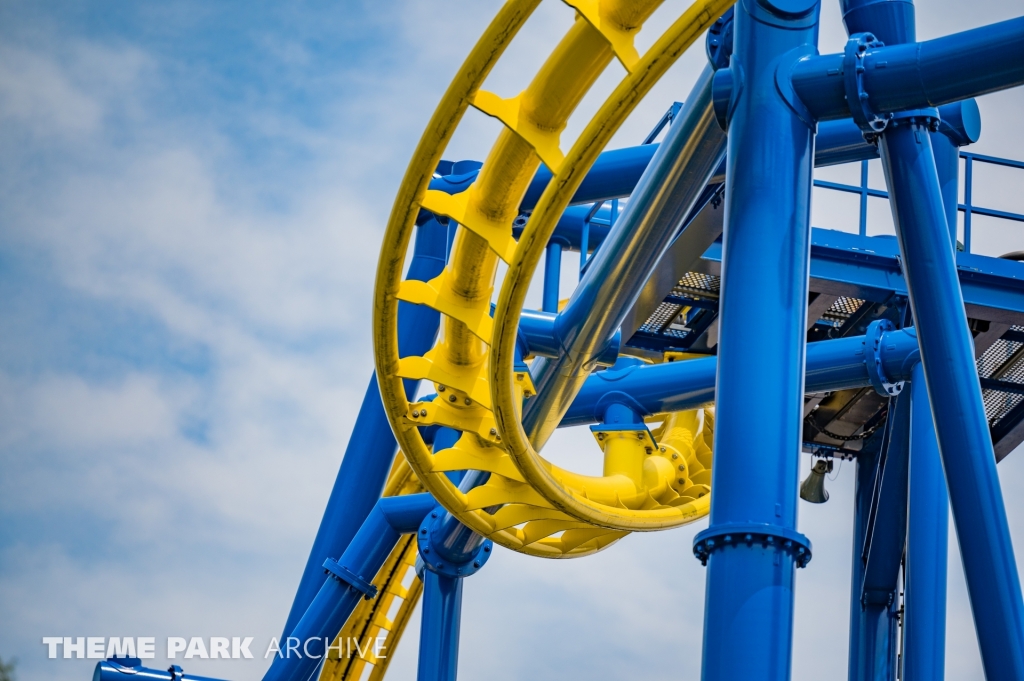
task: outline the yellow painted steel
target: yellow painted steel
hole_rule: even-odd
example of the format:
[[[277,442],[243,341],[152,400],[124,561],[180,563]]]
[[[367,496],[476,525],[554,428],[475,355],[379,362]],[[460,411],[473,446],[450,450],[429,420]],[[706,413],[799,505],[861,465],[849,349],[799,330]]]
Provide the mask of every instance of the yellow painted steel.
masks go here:
[[[592,164],[630,111],[693,41],[733,3],[729,0],[707,0],[697,3],[684,13],[651,49],[634,71],[619,85],[584,131],[564,161],[564,173],[556,171],[525,227],[503,283],[494,317],[494,340],[490,356],[492,407],[498,433],[503,439],[504,446],[527,482],[557,509],[584,522],[622,530],[651,530],[668,528],[694,521],[701,510],[692,502],[681,502],[683,498],[640,502],[649,483],[658,486],[662,473],[648,473],[646,462],[641,473],[634,467],[632,479],[637,488],[633,503],[609,503],[585,488],[574,487],[557,468],[541,457],[532,446],[521,424],[520,407],[512,376],[515,348],[515,334],[531,278],[562,213]]]
[[[506,99],[479,90],[483,80],[538,1],[509,0],[475,46],[440,103],[417,148],[398,193],[384,239],[375,286],[374,348],[383,402],[400,445],[418,479],[437,500],[471,529],[515,551],[552,558],[581,556],[600,550],[628,533],[624,529],[657,529],[647,521],[625,528],[583,516],[573,504],[559,505],[563,497],[538,482],[529,457],[531,453],[560,493],[599,509],[609,508],[619,513],[672,511],[673,516],[693,519],[707,513],[707,497],[698,493],[689,471],[706,469],[698,453],[710,434],[710,421],[696,413],[666,417],[655,443],[649,435],[630,441],[616,434],[604,442],[608,476],[583,476],[552,466],[519,441],[521,402],[534,391],[528,373],[514,371],[510,362],[524,292],[556,220],[600,151],[646,92],[695,38],[732,3],[721,0],[702,0],[688,10],[642,58],[636,54],[632,38],[661,0],[567,0],[577,12],[577,19],[522,94]],[[470,104],[505,124],[471,189],[454,197],[426,189],[453,130]],[[401,283],[401,274],[416,216],[422,207],[459,223],[449,262],[442,275],[427,283]],[[399,358],[397,342],[397,300],[425,304],[443,313],[439,342],[424,356]],[[570,115],[605,68],[616,56],[628,70],[628,74],[568,153],[562,153],[560,136]],[[555,174],[518,244],[512,240],[512,224],[526,190],[542,160]],[[454,447],[432,454],[417,430],[422,425],[441,425],[463,431]],[[491,472],[488,483],[464,493],[452,484],[445,472],[468,469]],[[433,381],[438,395],[434,401],[410,403],[401,382],[404,377]],[[489,313],[499,259],[510,263],[493,323]]]
[[[391,553],[372,582],[378,589],[378,596],[371,600],[361,600],[333,642],[320,673],[319,681],[381,681],[411,615],[422,594],[423,583],[415,574],[417,547],[414,535],[405,535]],[[424,489],[403,457],[397,457],[384,492],[384,496],[419,493]],[[380,646],[376,645],[378,638],[382,639]],[[366,676],[366,667],[371,668]]]

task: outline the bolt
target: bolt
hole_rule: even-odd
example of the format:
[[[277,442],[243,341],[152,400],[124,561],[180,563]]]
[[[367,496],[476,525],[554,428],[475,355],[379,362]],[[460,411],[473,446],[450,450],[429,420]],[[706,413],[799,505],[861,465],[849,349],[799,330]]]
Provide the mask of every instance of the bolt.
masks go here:
[[[491,428],[490,431],[489,430],[491,436],[495,436],[497,433],[496,429],[495,428]]]
[[[478,561],[474,561],[473,566],[475,568],[479,568],[481,567],[481,563]]]
[[[599,432],[597,435],[598,440],[602,440],[605,438],[605,434]]]
[[[413,410],[412,415],[413,418],[418,418],[419,416],[419,411],[417,410]]]
[[[424,418],[425,417],[427,416],[427,412],[426,409],[422,409],[424,410],[421,410],[421,414]]]
[[[438,391],[441,392],[445,392],[446,388],[444,385],[438,385]]]
[[[485,553],[489,553],[491,549],[491,547],[489,546],[484,546],[483,550],[484,550]]]
[[[643,432],[638,432],[637,434],[638,440],[642,440],[644,439],[644,435]]]
[[[681,485],[685,484],[685,480],[682,478],[681,478],[677,480],[677,482],[680,486]]]
[[[431,512],[431,517],[436,519],[437,517],[437,513],[435,512]]]
[[[429,547],[424,547],[422,551],[423,551],[424,554],[429,554],[430,552],[430,551]]]
[[[457,401],[457,398],[454,394],[449,396],[449,401],[453,403]]]
[[[470,398],[466,397],[464,401],[467,406],[471,405],[471,403],[472,403]]]
[[[678,470],[683,471],[685,471],[685,465],[682,464],[678,466]]]
[[[672,460],[678,459],[678,454],[674,453],[673,453],[671,458],[674,459]]]
[[[660,449],[661,452],[664,453],[666,452],[666,448],[663,446],[661,446]]]
[[[421,534],[427,535],[427,530],[428,529],[424,528],[420,530]]]

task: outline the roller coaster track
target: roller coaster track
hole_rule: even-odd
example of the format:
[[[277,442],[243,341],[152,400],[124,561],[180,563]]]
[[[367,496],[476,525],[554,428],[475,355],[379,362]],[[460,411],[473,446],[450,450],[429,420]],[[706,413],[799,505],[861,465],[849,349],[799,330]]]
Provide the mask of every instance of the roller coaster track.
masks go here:
[[[556,558],[585,555],[600,550],[632,530],[662,529],[693,521],[708,512],[706,489],[697,491],[686,466],[702,437],[703,417],[694,415],[691,429],[673,428],[674,438],[657,442],[646,430],[596,432],[605,456],[605,476],[572,474],[540,458],[530,445],[520,424],[521,401],[534,393],[528,369],[514,356],[518,318],[533,271],[561,213],[595,159],[638,102],[677,59],[731,4],[726,0],[701,1],[685,11],[642,57],[634,49],[632,39],[659,2],[568,2],[578,12],[575,22],[524,91],[508,100],[480,89],[486,75],[539,2],[514,0],[506,4],[474,48],[441,101],[413,157],[402,184],[384,238],[375,288],[374,345],[383,401],[399,444],[426,490],[468,527],[508,548],[533,555]],[[448,141],[469,105],[501,121],[504,125],[475,182],[460,195],[428,190],[428,184]],[[401,281],[401,272],[417,215],[422,208],[459,224],[448,266],[431,282]],[[443,314],[440,339],[425,356],[399,358],[397,342],[397,309],[399,300],[430,306]],[[627,73],[567,153],[561,152],[560,135],[570,115],[604,69],[617,57]],[[554,174],[517,243],[512,236],[512,224],[528,184],[542,161]],[[435,424],[463,432],[454,447],[431,454],[417,428]],[[437,399],[409,403],[401,379],[430,380],[437,388]],[[445,473],[464,469],[488,472],[486,483],[461,491]],[[499,261],[509,264],[493,321],[490,312]]]

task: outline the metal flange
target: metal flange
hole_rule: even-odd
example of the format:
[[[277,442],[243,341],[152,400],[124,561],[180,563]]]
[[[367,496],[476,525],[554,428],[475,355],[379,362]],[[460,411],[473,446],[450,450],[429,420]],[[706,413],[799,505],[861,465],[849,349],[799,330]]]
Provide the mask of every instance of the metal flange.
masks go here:
[[[865,364],[867,369],[869,380],[878,393],[884,396],[891,397],[899,394],[905,385],[905,381],[893,381],[886,375],[883,362],[883,334],[894,330],[894,325],[889,320],[882,319],[869,323],[865,337],[866,350],[865,355]]]
[[[771,547],[791,554],[798,568],[803,568],[810,562],[812,555],[810,539],[800,533],[783,527],[762,523],[727,523],[708,528],[700,533],[694,538],[693,549],[694,554],[705,567],[710,556],[714,551],[730,546],[759,544],[765,548]]]
[[[371,600],[376,597],[379,589],[375,586],[333,559],[328,558],[323,565],[326,574],[351,587],[364,594],[364,600]]]

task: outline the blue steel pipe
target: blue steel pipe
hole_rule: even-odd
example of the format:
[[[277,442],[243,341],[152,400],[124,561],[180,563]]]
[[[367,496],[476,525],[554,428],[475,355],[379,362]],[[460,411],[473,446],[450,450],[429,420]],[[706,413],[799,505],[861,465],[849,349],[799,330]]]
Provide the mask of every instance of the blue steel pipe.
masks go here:
[[[848,667],[848,681],[860,681],[866,677],[870,679],[867,651],[873,648],[874,640],[863,636],[865,613],[861,602],[864,568],[862,553],[872,516],[871,511],[874,488],[880,458],[886,430],[877,433],[869,439],[857,458],[852,559]]]
[[[864,58],[863,89],[869,95],[868,102],[871,109],[880,114],[940,105],[1024,84],[1024,16],[994,24],[928,41],[891,45],[870,50]],[[833,54],[809,58],[797,64],[792,73],[792,85],[800,99],[814,117],[820,120],[846,117],[850,115],[843,72],[844,54]]]
[[[800,118],[777,84],[775,71],[781,60],[796,60],[815,51],[819,5],[815,0],[759,0],[740,3],[735,8],[733,70],[742,74],[743,85],[734,94],[728,125],[728,142],[715,438],[715,473],[712,479],[710,527],[697,537],[708,550],[702,674],[704,681],[747,679],[786,681],[790,678],[795,567],[810,547],[796,531],[796,507],[804,386],[806,319],[810,257],[810,205],[814,149],[812,128]],[[760,526],[766,542],[734,541],[730,530],[752,525]]]
[[[557,313],[559,300],[561,264],[563,245],[560,240],[552,240],[547,247],[545,257],[545,264],[543,280],[542,311],[552,313]]]
[[[137,658],[119,658],[105,660],[98,662],[94,670],[93,681],[220,681],[213,678],[184,673],[179,667],[176,671],[146,668],[141,666],[141,660]]]
[[[564,416],[561,426],[566,427],[600,422],[607,405],[618,402],[628,405],[642,415],[694,409],[715,403],[715,384],[719,361],[715,356],[654,365],[634,365],[620,366],[591,375]],[[804,392],[824,392],[871,386],[874,361],[868,337],[861,336],[815,342],[807,345]],[[912,365],[917,359],[918,340],[912,329],[887,331],[882,335],[880,356],[885,377],[891,382],[909,380]]]
[[[457,673],[462,601],[463,578],[443,575],[425,568],[423,572],[423,606],[417,681],[456,681]]]
[[[381,401],[377,379],[375,373],[371,378],[345,453],[305,567],[283,631],[283,636],[288,636],[325,581],[322,565],[327,557],[341,555],[379,498],[397,450],[397,445]],[[442,273],[446,261],[448,227],[433,219],[417,227],[413,256],[407,275],[408,279],[428,281]],[[401,356],[425,354],[433,344],[439,324],[440,313],[430,308],[400,301],[398,316],[399,347]],[[407,395],[415,395],[418,381],[405,380],[404,384]]]
[[[899,576],[907,535],[907,508],[910,424],[910,393],[905,391],[890,403],[891,410],[884,447],[880,458],[879,473],[872,502],[869,532],[860,551],[860,558],[864,563],[858,601],[855,605],[860,607],[858,646],[857,654],[861,657],[857,677],[851,677],[851,681],[892,681],[896,680],[899,600],[898,596]]]
[[[569,302],[556,320],[555,329],[561,347],[558,358],[538,358],[531,367],[537,395],[524,406],[524,426],[535,447],[541,447],[555,429],[602,352],[615,334],[661,257],[723,159],[726,138],[715,121],[711,104],[712,69],[709,65],[704,71],[637,186],[626,209],[616,222],[603,247],[595,253]],[[706,242],[698,252],[711,244]]]
[[[320,663],[325,649],[325,639],[330,640],[337,635],[360,599],[367,595],[365,585],[371,582],[403,534],[416,532],[421,522],[435,508],[436,503],[431,495],[424,493],[379,499],[336,564],[347,575],[345,579],[335,573],[324,581],[320,589],[287,638],[298,642],[298,650],[278,655],[264,677],[264,681],[306,681]]]
[[[922,361],[958,536],[985,671],[988,679],[1024,679],[1024,604],[991,441],[975,366],[974,351],[951,245],[926,117],[909,115],[895,119],[880,137],[883,162],[914,320],[918,330]]]
[[[948,498],[922,364],[916,363],[912,372],[911,391],[910,481],[908,538],[904,605],[902,671],[902,681],[936,681],[944,678],[948,531]]]

